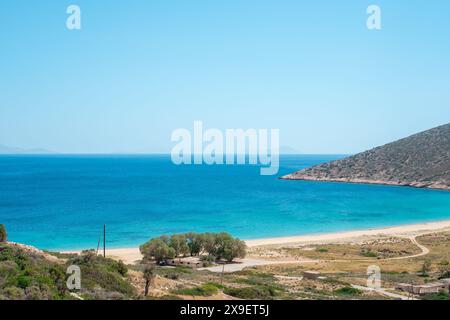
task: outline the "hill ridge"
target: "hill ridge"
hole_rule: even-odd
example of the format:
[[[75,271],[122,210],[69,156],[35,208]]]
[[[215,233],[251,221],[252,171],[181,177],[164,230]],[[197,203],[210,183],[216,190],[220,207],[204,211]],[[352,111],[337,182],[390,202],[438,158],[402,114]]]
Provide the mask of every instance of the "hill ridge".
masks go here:
[[[407,137],[360,153],[346,158],[322,164],[281,177],[281,179],[292,180],[302,180],[359,183],[394,185],[450,190],[450,123],[449,123]]]

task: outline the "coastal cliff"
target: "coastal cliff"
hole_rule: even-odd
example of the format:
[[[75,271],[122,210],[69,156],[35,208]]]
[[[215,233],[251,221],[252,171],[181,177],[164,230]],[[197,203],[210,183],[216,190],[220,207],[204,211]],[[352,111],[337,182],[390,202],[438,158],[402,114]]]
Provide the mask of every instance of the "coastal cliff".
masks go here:
[[[446,124],[370,150],[363,152],[347,158],[323,164],[309,168],[281,177],[281,179],[292,180],[303,180],[360,183],[393,185],[450,190],[450,124]]]

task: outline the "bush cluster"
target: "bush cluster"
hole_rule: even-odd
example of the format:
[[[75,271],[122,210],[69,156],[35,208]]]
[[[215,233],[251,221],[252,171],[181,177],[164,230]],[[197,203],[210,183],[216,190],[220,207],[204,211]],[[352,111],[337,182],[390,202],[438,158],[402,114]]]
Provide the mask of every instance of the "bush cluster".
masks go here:
[[[257,286],[237,288],[226,288],[224,291],[225,294],[242,299],[255,300],[253,299],[260,300],[271,300],[276,299],[280,292],[275,288],[271,286],[267,285],[259,285]]]
[[[200,286],[195,287],[186,289],[179,289],[174,292],[177,294],[183,295],[198,296],[211,296],[217,294],[219,289],[216,285],[216,284],[211,283],[207,283]]]
[[[129,299],[136,296],[135,288],[125,279],[128,269],[124,264],[108,258],[97,256],[94,251],[87,251],[79,255],[61,255],[67,261],[54,262],[47,259],[44,255],[12,245],[0,243],[0,300],[49,300],[74,299],[67,288],[66,282],[68,276],[66,272],[68,266],[73,265],[79,266],[81,270],[81,290],[76,293],[85,299]]]
[[[243,258],[246,254],[246,247],[245,242],[233,237],[227,233],[189,233],[185,234],[177,234],[170,236],[162,236],[158,238],[153,238],[146,243],[140,246],[140,250],[146,260],[155,260],[159,262],[164,260],[182,256],[198,256],[205,253],[208,257],[208,260],[225,260],[230,262],[237,258]]]
[[[69,297],[66,289],[65,276],[65,269],[60,265],[49,262],[40,255],[24,251],[19,248],[12,246],[0,244],[0,300],[4,299],[9,300],[36,300],[65,299]]]
[[[93,251],[83,251],[81,255],[78,255],[68,260],[68,265],[76,265],[80,267],[82,276],[82,286],[83,296],[89,299],[113,299],[115,300],[128,298],[134,296],[135,290],[131,284],[124,278],[127,274],[128,270],[127,266],[121,261],[116,261],[112,259],[99,256]]]

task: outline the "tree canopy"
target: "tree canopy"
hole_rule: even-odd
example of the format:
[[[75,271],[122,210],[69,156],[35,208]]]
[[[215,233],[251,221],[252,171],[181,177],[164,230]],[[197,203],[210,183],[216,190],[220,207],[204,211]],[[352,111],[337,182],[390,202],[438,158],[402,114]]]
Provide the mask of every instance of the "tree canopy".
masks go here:
[[[140,246],[140,250],[146,260],[154,260],[158,262],[176,257],[185,256],[198,256],[202,254],[206,254],[213,257],[217,260],[225,260],[230,262],[237,258],[243,258],[246,254],[246,245],[244,241],[233,237],[229,234],[224,232],[220,233],[195,233],[191,232],[184,234],[177,234],[169,236],[162,236],[158,238],[153,238],[146,243]]]

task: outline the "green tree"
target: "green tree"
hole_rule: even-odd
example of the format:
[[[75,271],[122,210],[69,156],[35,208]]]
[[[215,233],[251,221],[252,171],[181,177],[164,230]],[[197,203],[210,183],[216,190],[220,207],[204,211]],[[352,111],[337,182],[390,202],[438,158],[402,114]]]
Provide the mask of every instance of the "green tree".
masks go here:
[[[173,235],[170,237],[169,246],[174,250],[176,258],[177,257],[181,255],[185,256],[189,251],[189,248],[186,242],[186,237],[187,236],[178,234],[179,235]]]
[[[229,262],[231,262],[236,258],[244,258],[246,254],[246,246],[245,242],[238,239],[233,239],[225,242],[222,255],[224,259],[225,259]]]
[[[441,278],[449,278],[450,276],[450,265],[449,261],[441,261],[438,265],[440,275],[438,276]]]
[[[126,276],[128,272],[128,268],[122,260],[119,260],[117,263],[117,270],[121,275],[125,277]]]
[[[214,259],[224,259],[230,262],[237,258],[243,258],[246,254],[246,247],[245,242],[233,237],[227,233],[223,232],[221,233],[205,233],[201,234],[191,233],[180,235],[165,236],[152,239],[140,247],[141,252],[144,256],[144,259],[153,259],[159,262],[167,258],[172,258],[189,254],[195,256],[203,253],[207,253],[209,257],[214,257]]]
[[[175,250],[172,248],[164,241],[160,238],[155,238],[140,246],[140,251],[143,256],[145,260],[150,260],[154,259],[157,262],[163,261],[164,259],[173,258],[175,257]]]
[[[204,233],[202,237],[203,237],[203,243],[204,249],[209,255],[217,257],[218,255],[218,247],[217,234],[209,233]]]
[[[187,233],[186,235],[186,239],[187,245],[189,249],[189,254],[192,256],[197,256],[204,250],[204,246],[205,238],[203,234],[191,233]]]
[[[168,245],[170,244],[170,237],[166,235],[163,235],[159,237],[162,241]]]
[[[230,234],[226,233],[220,233],[215,235],[215,244],[216,252],[215,256],[219,259],[224,259],[230,262],[234,259],[240,257],[245,257],[246,253],[246,247],[245,242],[238,239],[233,238]]]
[[[429,273],[431,269],[431,261],[427,260],[423,262],[421,270],[421,275],[425,277],[428,276]]]
[[[7,240],[7,234],[5,226],[6,225],[0,224],[0,242],[6,242]]]
[[[212,255],[216,256],[216,258],[220,260],[220,259],[225,258],[226,253],[230,248],[232,246],[233,238],[230,234],[222,232],[215,235],[215,254]]]
[[[154,270],[155,268],[153,264],[148,264],[144,270],[143,275],[145,282],[144,296],[148,296],[149,288],[155,277],[155,273]]]

